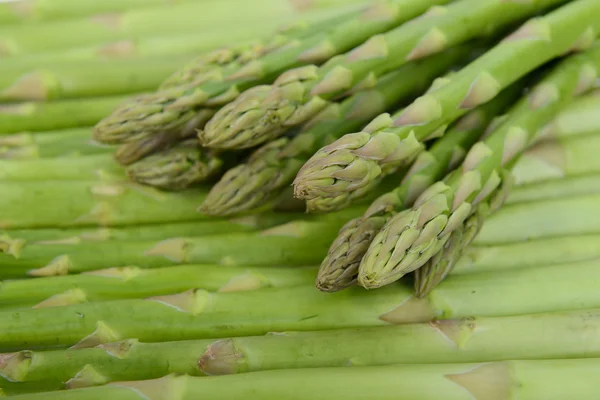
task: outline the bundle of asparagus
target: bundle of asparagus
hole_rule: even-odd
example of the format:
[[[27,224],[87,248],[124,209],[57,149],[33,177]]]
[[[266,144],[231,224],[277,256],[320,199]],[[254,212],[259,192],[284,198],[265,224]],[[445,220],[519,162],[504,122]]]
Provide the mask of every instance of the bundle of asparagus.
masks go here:
[[[72,0],[51,4],[30,0],[21,7],[38,8],[39,20],[1,28],[0,37],[13,37],[0,88],[2,99],[40,101],[1,106],[0,173],[0,393],[28,398],[280,398],[500,398],[593,399],[600,360],[598,345],[600,230],[600,89],[599,1],[595,0],[387,0],[361,6],[330,0],[291,3],[262,0],[251,9],[231,0],[185,1],[169,10],[155,0],[142,10],[138,2],[69,5]],[[88,38],[61,38],[71,28],[88,26],[84,15],[109,10],[129,22],[109,32],[94,26]],[[130,76],[143,62],[162,59],[132,82]],[[29,40],[33,34],[46,34],[45,49]],[[273,26],[293,15],[302,18],[274,31]],[[246,31],[267,18],[253,39]],[[559,368],[568,379],[546,379]],[[114,95],[143,91],[131,99]],[[1,22],[8,8],[0,4]],[[101,75],[93,69],[106,64]]]

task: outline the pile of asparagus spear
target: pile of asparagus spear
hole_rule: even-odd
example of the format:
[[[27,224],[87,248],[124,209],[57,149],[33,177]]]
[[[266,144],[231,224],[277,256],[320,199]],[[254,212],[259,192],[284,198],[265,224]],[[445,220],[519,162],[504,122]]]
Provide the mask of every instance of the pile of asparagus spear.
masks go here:
[[[261,0],[250,3],[234,0],[181,0],[174,5],[165,0],[20,0],[0,4],[0,295],[0,395],[23,399],[189,400],[194,399],[521,399],[594,399],[600,389],[600,245],[600,7],[599,0]]]

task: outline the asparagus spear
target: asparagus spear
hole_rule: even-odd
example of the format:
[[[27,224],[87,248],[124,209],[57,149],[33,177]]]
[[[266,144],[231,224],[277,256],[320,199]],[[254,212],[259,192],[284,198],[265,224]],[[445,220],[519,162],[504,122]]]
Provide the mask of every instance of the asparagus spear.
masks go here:
[[[184,265],[146,270],[136,267],[112,268],[93,271],[77,275],[62,276],[22,280],[11,280],[0,283],[0,308],[31,307],[39,308],[60,306],[88,302],[95,302],[120,299],[139,298],[172,294],[195,288],[219,292],[232,292],[253,290],[270,287],[288,287],[310,282],[315,272],[315,267],[276,268],[211,265]]]
[[[171,373],[194,375],[219,375],[281,369],[338,367],[347,366],[350,359],[353,366],[365,366],[432,363],[487,362],[518,358],[531,359],[564,359],[582,357],[600,357],[600,348],[590,333],[599,329],[595,316],[599,310],[586,310],[514,317],[476,318],[437,321],[433,323],[307,332],[287,332],[275,335],[230,338],[215,341],[203,340],[151,343],[142,343],[134,339],[83,349],[37,352],[23,351],[7,355],[3,373],[20,383],[44,383],[60,390],[65,384],[69,388],[89,386],[122,380],[149,379],[161,377]],[[98,371],[97,381],[86,371]],[[456,336],[455,332],[463,332],[463,336]]]
[[[168,193],[129,182],[97,181],[53,181],[31,182],[0,182],[0,209],[7,211],[0,216],[0,229],[55,228],[92,226],[114,226],[153,223],[204,220],[208,217],[196,211],[197,205],[205,196],[206,190],[202,188],[179,193]]]
[[[209,147],[230,148],[250,147],[270,140],[284,133],[287,128],[303,123],[327,106],[329,101],[359,87],[368,85],[380,75],[409,61],[424,57],[477,37],[483,36],[529,16],[545,8],[562,3],[555,0],[546,0],[522,2],[465,0],[450,4],[439,16],[417,20],[382,35],[375,36],[362,45],[339,57],[334,58],[321,67],[311,65],[288,71],[280,76],[273,85],[256,88],[242,94],[237,100],[223,107],[207,125],[200,137],[203,144]],[[457,19],[461,21],[460,25],[456,24]]]
[[[590,94],[574,101],[558,114],[542,131],[539,136],[539,139],[554,138],[560,138],[577,135],[593,133],[600,131],[600,114],[597,112],[600,107],[600,91],[596,90]]]
[[[123,39],[135,39],[154,35],[158,32],[169,32],[169,34],[201,33],[222,29],[223,21],[227,21],[232,30],[237,26],[243,27],[248,33],[248,25],[256,26],[261,34],[272,30],[282,23],[291,21],[299,15],[299,9],[295,2],[275,0],[259,0],[252,3],[252,7],[238,5],[233,7],[230,1],[211,0],[199,2],[195,1],[164,7],[157,7],[119,12],[34,25],[10,26],[0,32],[0,47],[7,56],[43,51],[68,48]],[[331,5],[329,0],[317,0],[305,5],[308,9]],[[261,31],[260,25],[268,26],[269,30]],[[73,32],[86,32],[78,35]]]
[[[297,45],[287,47],[259,58],[225,77],[223,82],[184,86],[162,90],[155,94],[145,96],[130,104],[122,106],[98,124],[95,130],[95,138],[102,143],[121,143],[132,141],[159,133],[180,131],[200,109],[215,108],[227,103],[238,96],[239,92],[271,79],[289,68],[313,62],[322,62],[339,53],[346,51],[375,34],[382,32],[399,25],[424,12],[432,5],[442,4],[450,0],[393,0],[386,3],[375,4],[365,10],[358,16],[331,28],[328,32],[313,35],[300,41]]]
[[[292,400],[305,399],[356,400],[370,398],[385,400],[436,400],[442,398],[448,400],[463,400],[495,396],[501,398],[518,398],[522,400],[536,400],[585,399],[592,398],[600,388],[596,377],[600,369],[600,359],[588,359],[521,361],[501,361],[492,363],[464,364],[401,365],[372,367],[336,368],[323,368],[258,372],[247,375],[222,376],[209,378],[171,375],[154,380],[142,381],[119,382],[105,386],[66,391],[29,394],[14,397],[19,400],[55,399],[60,400],[76,399],[97,400],[109,399],[120,400],[152,400],[177,398],[183,400],[202,398],[209,400],[257,399],[268,400],[284,398]]]
[[[515,203],[540,200],[565,196],[575,196],[593,194],[599,193],[600,187],[600,174],[595,173],[571,177],[564,179],[557,179],[549,180],[538,183],[527,184],[519,187],[512,195],[508,200],[507,198],[508,203]]]
[[[349,210],[313,220],[296,220],[258,232],[232,233],[211,236],[193,237],[179,236],[164,240],[108,241],[99,243],[83,242],[76,245],[60,242],[51,245],[36,243],[25,246],[9,238],[4,241],[4,254],[0,254],[1,269],[0,274],[3,278],[64,275],[68,273],[76,273],[109,267],[121,267],[133,265],[145,268],[161,267],[176,264],[211,264],[265,266],[290,265],[314,265],[321,260],[329,244],[342,224],[361,210]]]
[[[520,86],[516,85],[505,91],[495,100],[474,110],[457,122],[450,132],[434,144],[429,151],[420,154],[412,169],[407,172],[399,186],[393,190],[378,197],[368,208],[363,215],[350,221],[342,227],[321,265],[316,280],[317,289],[330,292],[343,289],[356,283],[359,265],[365,253],[376,234],[391,217],[403,208],[412,204],[423,190],[461,162],[468,149],[481,135],[491,120],[502,112],[518,95]]]
[[[8,135],[0,135],[0,159],[23,160],[42,158],[54,158],[69,157],[107,153],[113,150],[112,146],[103,145],[93,141],[91,138],[91,128],[75,128],[62,130],[42,132],[25,132]]]
[[[573,49],[588,45],[593,39],[593,29],[598,21],[588,17],[590,13],[600,12],[600,3],[593,0],[576,0],[542,17],[532,19],[485,54],[451,77],[447,84],[419,98],[405,109],[392,117],[386,114],[379,116],[361,132],[347,135],[318,152],[301,169],[295,181],[295,194],[304,200],[316,197],[334,197],[344,192],[364,191],[376,185],[381,177],[412,161],[423,146],[423,141],[442,134],[445,126],[471,109],[492,99],[504,88],[544,63]],[[481,8],[491,2],[478,2]],[[514,3],[500,2],[505,5]],[[456,4],[468,4],[462,1]],[[336,180],[331,176],[340,176]]]
[[[375,237],[361,262],[358,279],[359,284],[369,288],[374,288],[391,283],[420,267],[441,249],[451,233],[470,215],[476,205],[487,198],[502,183],[501,170],[525,150],[536,131],[551,119],[556,112],[574,96],[594,85],[600,63],[600,45],[580,55],[568,58],[543,79],[510,110],[508,118],[483,141],[479,142],[472,147],[461,166],[444,179],[429,186],[417,199],[412,207],[392,217]],[[586,5],[585,1],[570,4]],[[569,4],[562,9],[569,10]]]
[[[331,294],[317,291],[310,285],[281,288],[270,288],[245,292],[213,293],[197,290],[142,300],[122,300],[61,306],[41,309],[37,308],[0,311],[0,319],[3,329],[0,333],[0,351],[11,351],[27,348],[32,350],[48,346],[81,348],[131,338],[146,342],[256,335],[285,330],[324,330],[342,328],[370,327],[431,321],[435,319],[526,315],[534,313],[555,312],[600,307],[600,296],[596,283],[600,275],[600,269],[597,260],[591,262],[555,265],[536,268],[524,268],[503,273],[482,273],[467,275],[451,276],[424,299],[415,298],[410,287],[401,284],[375,291],[367,291],[358,287]]]
[[[222,171],[224,161],[218,154],[199,147],[197,140],[191,139],[185,141],[174,147],[149,156],[134,163],[127,168],[127,174],[132,180],[142,184],[168,190],[183,190],[213,178]]]
[[[1,134],[16,133],[24,131],[40,131],[72,128],[92,125],[98,121],[126,98],[118,96],[80,100],[68,100],[46,103],[32,102],[0,105],[0,118]]]
[[[344,134],[357,128],[373,117],[413,94],[422,92],[434,78],[464,57],[466,48],[455,48],[430,58],[409,64],[385,76],[374,89],[358,92],[341,103],[335,103],[312,121],[304,131],[292,138],[285,137],[266,144],[253,153],[247,162],[229,170],[217,184],[212,188],[202,206],[203,211],[212,215],[228,215],[256,208],[280,194],[282,190],[290,184],[301,166],[315,151]],[[409,75],[411,79],[402,79]]]

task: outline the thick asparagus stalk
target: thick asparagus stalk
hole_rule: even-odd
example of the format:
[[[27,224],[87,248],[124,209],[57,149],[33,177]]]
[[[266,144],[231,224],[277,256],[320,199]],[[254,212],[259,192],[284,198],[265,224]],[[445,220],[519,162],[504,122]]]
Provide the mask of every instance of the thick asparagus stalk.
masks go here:
[[[37,308],[0,311],[0,319],[3,329],[0,333],[0,351],[12,351],[27,348],[32,350],[48,346],[81,348],[131,338],[146,342],[256,335],[287,330],[324,330],[342,328],[370,327],[431,321],[437,319],[526,315],[536,313],[566,311],[600,307],[600,296],[596,283],[600,275],[598,260],[574,264],[563,264],[534,268],[515,269],[506,273],[483,273],[451,276],[422,300],[414,297],[412,288],[403,284],[375,291],[367,291],[358,287],[332,294],[316,291],[312,285],[265,289],[243,292],[213,293],[197,290],[140,300],[119,300],[44,308]]]
[[[346,211],[313,220],[297,220],[255,233],[231,233],[211,236],[193,237],[185,237],[179,236],[164,240],[116,241],[107,241],[99,243],[83,242],[76,245],[60,242],[51,245],[40,243],[23,246],[8,239],[4,242],[4,254],[0,254],[1,269],[0,273],[3,278],[64,275],[68,273],[76,273],[109,267],[123,267],[133,265],[145,268],[161,267],[176,264],[211,264],[265,266],[290,265],[315,265],[321,260],[340,226],[349,218],[363,211],[351,209]]]
[[[319,68],[313,65],[298,68],[284,73],[270,86],[259,87],[243,93],[237,100],[223,107],[207,125],[200,137],[205,145],[223,148],[236,148],[256,145],[274,139],[290,127],[303,123],[327,106],[329,100],[372,82],[376,77],[409,61],[421,58],[475,38],[483,36],[529,16],[547,7],[561,3],[561,1],[534,1],[528,2],[467,0],[453,3],[431,18],[423,18],[381,35],[375,36],[362,45],[339,57],[334,58]],[[460,28],[456,23],[457,19],[461,21]]]
[[[590,133],[594,133],[600,131],[600,116],[597,111],[600,107],[600,91],[596,90],[590,94],[574,101],[566,107],[540,132],[539,139],[559,138]]]
[[[230,1],[209,0],[211,1],[193,1],[166,7],[157,7],[119,12],[46,23],[37,25],[9,26],[0,32],[0,44],[7,56],[62,48],[69,48],[124,39],[135,39],[154,35],[158,32],[168,32],[172,34],[201,33],[223,29],[223,21],[228,21],[229,29],[244,29],[248,33],[248,25],[256,26],[260,34],[271,31],[283,22],[290,22],[299,15],[298,3],[278,0],[260,0],[253,2],[251,7],[239,4],[234,6]],[[307,5],[306,9],[332,5],[329,0],[316,0]],[[269,30],[261,30],[260,25],[268,26]],[[78,36],[72,32],[86,32]]]
[[[111,146],[99,144],[91,139],[91,128],[76,128],[63,130],[29,133],[31,132],[18,133],[7,135],[0,135],[0,159],[21,160],[25,160],[43,158],[56,158],[98,154],[111,152],[113,149]]]
[[[217,108],[237,97],[239,92],[269,80],[292,67],[312,63],[322,62],[355,46],[373,35],[397,26],[425,12],[430,6],[444,3],[450,0],[393,0],[368,7],[358,16],[331,28],[329,31],[313,35],[300,41],[294,46],[287,46],[279,51],[266,54],[225,77],[222,83],[192,84],[186,86],[162,90],[158,93],[139,98],[136,102],[119,108],[96,127],[95,134],[96,139],[104,143],[121,143],[139,140],[144,137],[166,132],[176,133],[186,126],[199,110],[207,108]]]
[[[554,179],[520,186],[507,200],[508,203],[517,203],[531,201],[535,201],[552,198],[557,198],[565,196],[576,196],[594,194],[599,193],[600,187],[600,174],[594,173],[570,177],[566,179]]]
[[[329,249],[327,257],[322,261],[316,281],[317,288],[324,291],[337,291],[356,283],[360,262],[376,234],[391,217],[404,208],[411,205],[423,190],[461,162],[470,146],[477,141],[491,120],[500,114],[518,95],[520,86],[514,86],[502,93],[497,99],[473,111],[457,122],[450,132],[434,144],[429,151],[421,153],[411,170],[409,170],[398,187],[392,191],[378,197],[361,216],[350,221],[343,227]]]
[[[465,57],[466,48],[455,48],[430,58],[409,64],[389,74],[381,80],[375,88],[359,92],[339,104],[335,103],[310,122],[307,128],[293,138],[284,137],[263,146],[256,151],[247,162],[229,170],[211,190],[201,209],[211,215],[228,215],[256,208],[278,196],[284,188],[288,187],[301,166],[315,151],[344,134],[358,128],[375,116],[413,94],[422,92],[434,78]],[[408,75],[412,79],[403,79]]]
[[[386,114],[379,116],[361,132],[347,135],[318,152],[302,168],[295,181],[295,192],[298,197],[305,199],[324,196],[334,197],[344,192],[364,191],[376,185],[381,177],[412,161],[423,145],[423,141],[441,135],[448,124],[472,108],[487,102],[510,84],[551,59],[561,55],[570,50],[589,44],[593,39],[596,20],[581,15],[600,12],[600,3],[593,0],[579,0],[570,3],[542,17],[532,19],[493,48],[457,73],[443,86],[422,96],[402,111],[392,117]],[[478,2],[480,8],[491,3],[487,2]],[[335,180],[331,179],[332,175],[341,177]],[[457,5],[468,4],[461,0]],[[330,183],[325,191],[325,182]],[[515,3],[499,2],[505,5]]]
[[[600,329],[596,318],[589,318],[598,314],[598,310],[580,311],[510,317],[484,318],[468,318],[460,320],[441,320],[433,323],[308,332],[287,332],[276,335],[231,338],[214,341],[206,340],[153,343],[142,343],[134,339],[83,349],[36,352],[24,351],[7,355],[3,373],[20,383],[42,383],[62,388],[65,382],[68,388],[89,386],[122,380],[149,379],[161,377],[171,373],[194,375],[219,375],[281,369],[339,367],[348,366],[348,360],[352,360],[352,366],[369,366],[403,364],[478,362],[501,361],[507,359],[558,359],[600,357],[600,346],[590,333]],[[95,381],[90,371],[98,372]],[[464,332],[458,337],[455,332]]]
[[[205,197],[206,189],[189,190],[182,193],[169,193],[125,181],[96,181],[54,181],[32,182],[0,182],[0,209],[6,210],[0,217],[0,229],[53,228],[92,226],[113,226],[154,223],[204,220],[208,217],[196,211],[197,205]]]
[[[186,265],[146,270],[136,267],[112,268],[94,271],[77,275],[51,277],[25,280],[11,280],[0,283],[0,308],[31,307],[39,308],[60,306],[73,304],[121,299],[139,298],[172,294],[196,288],[210,291],[223,292],[247,291],[270,287],[286,287],[309,283],[316,272],[314,267],[277,268],[210,265]]]
[[[174,147],[149,156],[134,163],[127,168],[127,174],[132,180],[142,184],[168,190],[183,190],[213,178],[220,173],[224,165],[224,159],[212,151],[200,148],[196,139],[189,139]]]
[[[568,58],[543,79],[511,109],[505,121],[484,140],[474,145],[467,155],[463,164],[444,179],[429,186],[417,199],[412,207],[392,217],[376,236],[366,253],[359,268],[358,283],[368,288],[374,288],[391,283],[420,267],[441,249],[451,233],[471,214],[478,203],[485,200],[502,182],[502,169],[520,155],[530,143],[536,131],[551,119],[557,111],[579,93],[583,92],[595,84],[597,72],[600,68],[600,45],[578,56]],[[568,10],[571,5],[584,5],[586,1],[569,4],[562,9]]]
[[[170,375],[156,380],[120,382],[100,387],[86,388],[69,391],[27,394],[15,397],[16,400],[54,399],[59,400],[77,399],[96,400],[110,399],[119,400],[153,400],[177,398],[182,400],[203,399],[233,400],[243,398],[248,400],[299,399],[361,400],[367,398],[375,398],[383,400],[437,400],[442,398],[448,400],[467,400],[494,396],[502,398],[518,398],[522,400],[538,400],[585,399],[592,398],[600,388],[600,384],[596,378],[600,368],[600,359],[587,359],[522,361],[503,361],[491,363],[465,364],[396,365],[392,366],[343,368],[324,368],[257,372],[249,375],[220,376],[208,378]]]
[[[54,130],[88,126],[92,125],[98,121],[126,99],[126,97],[116,96],[111,97],[77,100],[67,100],[47,103],[33,102],[0,105],[0,118],[1,134],[15,133],[26,131],[39,131]]]

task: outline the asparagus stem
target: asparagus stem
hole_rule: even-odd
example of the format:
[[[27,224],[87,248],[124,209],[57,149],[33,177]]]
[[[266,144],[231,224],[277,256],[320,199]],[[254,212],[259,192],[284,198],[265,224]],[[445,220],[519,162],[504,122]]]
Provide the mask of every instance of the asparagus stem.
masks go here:
[[[595,318],[589,318],[598,314],[598,309],[524,316],[487,318],[483,317],[437,321],[432,323],[306,332],[287,332],[275,335],[230,338],[218,340],[201,340],[153,343],[144,343],[132,339],[91,348],[37,352],[25,351],[4,355],[6,360],[3,373],[22,384],[31,383],[54,385],[56,389],[67,387],[82,387],[118,381],[159,378],[170,373],[194,375],[219,375],[283,369],[341,367],[346,367],[350,359],[353,367],[403,364],[478,362],[489,362],[510,359],[558,359],[600,357],[600,347],[589,331],[600,328]],[[102,379],[95,381],[82,372],[87,369],[99,372]]]
[[[563,311],[600,307],[600,296],[596,283],[600,276],[597,260],[574,264],[558,264],[535,268],[521,268],[502,273],[481,273],[466,275],[452,275],[423,299],[414,298],[411,287],[401,284],[374,291],[367,291],[357,287],[331,294],[316,291],[311,285],[257,290],[247,292],[213,293],[197,290],[142,300],[120,300],[53,307],[0,311],[0,322],[4,328],[0,334],[0,351],[12,351],[25,348],[34,349],[48,346],[81,348],[131,338],[146,342],[256,335],[286,330],[322,330],[412,323],[451,318],[510,316]],[[520,258],[512,263],[525,263]],[[544,297],[543,293],[553,293]]]
[[[332,59],[320,68],[314,65],[302,67],[285,72],[271,85],[246,91],[238,99],[222,108],[208,124],[200,137],[206,147],[237,148],[255,145],[269,141],[281,135],[289,128],[305,122],[328,105],[329,101],[346,93],[354,88],[363,86],[385,73],[411,60],[418,59],[502,29],[508,25],[532,15],[548,7],[563,3],[559,0],[542,0],[531,2],[465,0],[452,3],[445,9],[436,9],[431,18],[421,18],[381,35],[376,35],[346,54]],[[544,62],[544,56],[540,54],[540,64]],[[553,56],[563,53],[567,47]],[[461,21],[460,27],[456,23],[457,19]],[[538,64],[528,68],[536,68]],[[582,26],[589,22],[583,21]]]
[[[579,93],[584,92],[596,83],[597,72],[600,68],[600,45],[583,54],[569,58],[560,64],[513,107],[505,121],[484,140],[475,144],[468,153],[463,164],[444,179],[428,187],[417,199],[412,207],[392,217],[375,237],[361,262],[358,279],[359,284],[369,288],[374,288],[391,283],[420,267],[441,250],[449,236],[473,211],[476,205],[487,198],[502,182],[501,170],[509,163],[520,156],[530,143],[536,131],[551,119],[557,111]],[[560,17],[561,12],[578,11],[577,3],[584,10],[587,3],[583,1],[569,4],[553,14]]]
[[[211,190],[202,206],[202,210],[212,215],[228,215],[256,208],[277,196],[291,184],[300,167],[315,151],[344,134],[358,128],[378,114],[396,105],[413,94],[422,92],[434,78],[465,57],[466,48],[455,48],[436,56],[412,63],[386,75],[374,89],[361,91],[340,103],[334,104],[312,120],[304,131],[292,138],[285,137],[266,144],[253,153],[247,162],[229,170]],[[412,79],[402,79],[409,75]]]
[[[532,19],[493,48],[451,77],[446,84],[422,96],[402,111],[392,117],[386,114],[379,116],[361,132],[347,135],[319,151],[302,168],[295,181],[295,192],[298,197],[309,200],[323,192],[323,181],[333,174],[341,176],[334,182],[327,196],[334,197],[342,192],[363,191],[375,186],[381,177],[411,162],[423,147],[423,141],[440,136],[448,124],[473,108],[487,102],[498,94],[501,90],[540,66],[572,49],[589,44],[593,40],[597,19],[589,18],[589,13],[600,12],[600,3],[593,0],[579,0],[568,4],[542,17]],[[496,7],[520,7],[520,12],[525,12],[523,6],[530,7],[533,3],[474,1],[471,7],[468,0],[456,2],[456,7],[465,7],[463,12],[474,19],[473,6],[487,12],[493,9],[490,19],[496,18]],[[457,17],[451,12],[441,18],[448,18],[452,31],[456,28]],[[502,14],[505,18],[510,14]]]
[[[61,306],[91,301],[95,302],[122,299],[139,298],[172,294],[196,288],[209,291],[226,292],[245,291],[271,287],[287,287],[309,283],[316,269],[312,267],[280,268],[209,265],[185,265],[146,270],[136,267],[112,268],[93,271],[77,275],[51,277],[35,279],[5,281],[0,283],[0,308],[31,307],[39,308]]]
[[[64,275],[68,273],[76,273],[109,267],[123,267],[133,265],[143,268],[151,268],[179,264],[212,264],[266,266],[289,265],[315,265],[322,259],[329,244],[342,224],[361,210],[352,209],[313,220],[297,220],[255,233],[231,233],[220,235],[196,237],[176,237],[164,240],[119,241],[107,241],[99,243],[82,242],[75,245],[66,243],[60,241],[51,245],[39,243],[23,246],[18,242],[7,240],[3,242],[4,254],[0,254],[0,261],[3,267],[0,273],[3,278],[15,277]]]
[[[46,103],[29,103],[7,104],[0,105],[0,124],[2,134],[15,133],[26,131],[39,131],[54,130],[89,126],[97,122],[123,101],[126,97],[111,97],[77,100],[68,100]]]
[[[483,398],[491,396],[529,400],[546,399],[551,400],[592,398],[600,388],[600,384],[596,378],[600,368],[600,359],[587,359],[522,361],[505,361],[490,363],[466,364],[403,365],[372,367],[336,368],[267,371],[243,375],[212,377],[195,377],[170,375],[156,380],[119,382],[105,386],[57,392],[25,395],[14,398],[20,400],[54,399],[61,400],[73,399],[100,400],[109,398],[116,400],[154,400],[175,398],[186,400],[201,398],[206,399],[233,400],[243,398],[248,400],[301,399],[337,399],[356,400],[370,398],[385,400],[436,400],[442,398],[449,400],[470,400],[476,396]]]
[[[377,233],[391,217],[406,206],[410,206],[423,190],[461,162],[468,149],[481,135],[491,120],[498,115],[518,96],[520,86],[516,85],[505,91],[495,100],[474,110],[457,122],[450,132],[434,144],[429,151],[420,154],[412,169],[407,172],[399,186],[393,190],[378,197],[368,208],[363,215],[348,222],[341,230],[329,249],[328,254],[321,264],[316,282],[317,288],[324,291],[334,291],[343,289],[356,283],[359,265],[371,242]]]
[[[508,203],[517,203],[521,202],[534,201],[551,198],[557,198],[565,196],[579,196],[599,193],[600,187],[600,174],[594,173],[570,177],[566,179],[556,179],[544,181],[537,183],[527,184],[519,187],[511,196],[508,200]]]
[[[424,12],[430,6],[446,2],[449,0],[394,0],[387,3],[375,4],[365,10],[357,17],[330,28],[329,31],[313,35],[300,41],[297,46],[289,46],[276,52],[267,54],[225,77],[223,82],[217,83],[196,84],[162,90],[157,93],[142,97],[135,102],[119,108],[111,115],[98,124],[95,130],[95,138],[102,143],[123,143],[166,132],[179,132],[195,116],[198,111],[207,108],[217,108],[235,98],[241,91],[267,81],[292,67],[314,62],[322,62],[357,45],[371,36],[394,27]]]

